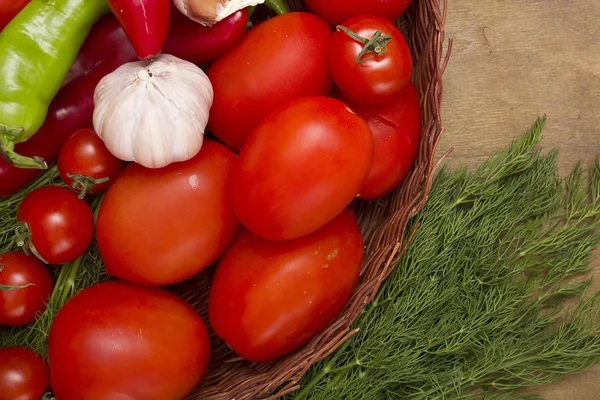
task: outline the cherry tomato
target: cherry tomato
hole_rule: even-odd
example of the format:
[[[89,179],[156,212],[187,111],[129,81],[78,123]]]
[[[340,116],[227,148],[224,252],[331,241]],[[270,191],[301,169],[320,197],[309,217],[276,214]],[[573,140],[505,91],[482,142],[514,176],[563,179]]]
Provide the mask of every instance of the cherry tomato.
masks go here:
[[[334,80],[339,88],[351,99],[357,103],[369,105],[381,104],[392,100],[406,85],[410,81],[413,68],[410,50],[402,34],[393,23],[382,17],[367,15],[350,18],[338,28],[330,40],[329,51],[329,64]]]
[[[38,315],[46,309],[46,303],[53,289],[53,282],[49,271],[38,259],[21,252],[11,252],[0,255],[0,325],[17,326],[28,324],[34,321]]]
[[[173,294],[163,289],[137,286],[121,281],[110,281],[86,288],[74,296],[60,309],[50,329],[48,346],[51,369],[51,385],[55,396],[61,400],[105,399],[166,400],[182,400],[201,382],[208,365],[210,347],[206,325],[192,307]]]
[[[209,301],[209,315],[211,327],[240,356],[254,362],[264,362],[274,360],[304,345],[326,327],[345,307],[356,285],[363,258],[363,241],[353,213],[348,208],[332,221],[312,234],[290,241],[274,242],[263,239],[243,229],[220,261],[212,284]]]
[[[352,101],[338,90],[334,90],[332,96],[342,101],[360,116],[367,121],[374,136],[374,158],[370,174],[360,190],[359,197],[366,199],[373,199],[381,197],[392,191],[406,178],[414,163],[420,143],[421,135],[421,112],[418,94],[413,82],[409,82],[405,88],[391,101],[382,105],[372,106],[361,105]]]
[[[57,186],[44,186],[33,191],[24,198],[17,211],[17,221],[21,222],[26,224],[27,245],[34,248],[42,259],[49,264],[63,264],[73,261],[85,253],[92,241],[94,234],[94,221],[93,214],[88,205],[69,189]]]
[[[327,95],[333,86],[327,63],[327,44],[332,32],[327,23],[318,17],[309,13],[297,12],[274,17],[254,27],[244,35],[235,47],[213,63],[207,72],[214,89],[214,102],[210,111],[209,130],[233,151],[238,152],[253,129],[264,117],[277,107],[297,98],[313,95]]]
[[[0,31],[2,31],[10,22],[31,0],[0,0]]]
[[[378,15],[394,21],[401,16],[411,3],[411,0],[304,0],[311,11],[325,19],[334,26],[342,23],[352,17],[365,14]]]
[[[60,152],[58,162],[58,167],[60,175],[64,183],[76,191],[81,193],[82,197],[86,194],[99,193],[105,191],[119,174],[123,168],[124,163],[110,153],[102,140],[93,129],[87,128],[78,131],[71,136],[63,146]]]
[[[254,131],[242,149],[232,180],[233,203],[235,212],[242,225],[255,234],[271,240],[284,240],[297,238],[317,230],[338,215],[357,195],[370,170],[373,157],[373,137],[367,124],[338,100],[322,97],[306,97],[289,103],[269,115]]]
[[[124,280],[144,285],[159,286],[180,282],[202,271],[218,258],[233,239],[239,229],[239,224],[234,215],[229,194],[229,183],[236,157],[230,150],[215,141],[205,140],[203,148],[196,157],[188,161],[173,164],[161,169],[148,169],[136,164],[130,164],[109,189],[100,208],[97,224],[97,242],[107,273]]]
[[[49,369],[47,364],[40,355],[28,348],[22,347],[6,347],[0,349],[0,399],[5,400],[39,400],[44,394],[49,386]]]

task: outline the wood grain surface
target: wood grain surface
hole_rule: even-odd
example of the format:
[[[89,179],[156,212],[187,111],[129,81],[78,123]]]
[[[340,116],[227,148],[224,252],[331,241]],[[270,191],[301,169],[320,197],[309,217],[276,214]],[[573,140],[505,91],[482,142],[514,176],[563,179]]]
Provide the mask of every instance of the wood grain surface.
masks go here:
[[[504,149],[513,138],[523,133],[539,115],[546,114],[548,118],[544,136],[543,147],[560,147],[560,165],[562,173],[567,173],[578,160],[588,167],[600,152],[600,6],[599,0],[449,0],[446,34],[454,39],[453,53],[444,80],[445,91],[443,121],[447,130],[437,153],[444,153],[450,146],[455,149],[446,162],[455,166],[461,165],[478,166],[491,152]],[[549,400],[600,400],[600,366],[592,370],[566,378],[552,385],[531,390]],[[595,261],[595,283],[593,289],[600,290],[600,250]]]

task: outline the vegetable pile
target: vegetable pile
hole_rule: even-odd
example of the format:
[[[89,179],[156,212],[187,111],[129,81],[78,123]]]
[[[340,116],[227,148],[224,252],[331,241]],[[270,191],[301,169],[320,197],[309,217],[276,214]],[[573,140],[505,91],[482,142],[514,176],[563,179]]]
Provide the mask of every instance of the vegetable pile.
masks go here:
[[[416,88],[411,81],[413,59],[404,37],[393,22],[409,3],[392,1],[373,16],[369,0],[335,18],[335,9],[308,4],[314,11],[288,13],[282,1],[112,0],[33,0],[5,10],[18,12],[0,33],[0,198],[0,321],[2,325],[0,359],[8,360],[0,369],[0,399],[7,393],[16,398],[38,399],[48,390],[56,400],[107,399],[185,399],[204,379],[211,353],[209,331],[224,340],[238,356],[253,362],[268,362],[284,356],[309,342],[342,312],[356,287],[364,255],[363,239],[350,203],[385,196],[403,182],[415,159],[421,135],[421,112]],[[210,292],[206,322],[191,306],[164,287],[188,280],[212,266],[217,268]],[[263,2],[276,15],[253,26],[248,17]]]

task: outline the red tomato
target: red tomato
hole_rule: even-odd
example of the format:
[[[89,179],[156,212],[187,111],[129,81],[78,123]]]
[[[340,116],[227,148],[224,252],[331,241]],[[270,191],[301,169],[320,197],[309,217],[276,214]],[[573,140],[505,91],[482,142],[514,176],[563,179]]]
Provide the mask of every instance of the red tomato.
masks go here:
[[[401,16],[411,3],[411,0],[304,0],[311,11],[325,19],[334,26],[342,23],[352,17],[365,14],[378,15],[394,21]]]
[[[277,107],[300,97],[314,95],[327,95],[331,89],[332,82],[327,63],[327,43],[332,33],[330,27],[320,18],[311,14],[299,12],[286,14],[269,19],[247,32],[233,49],[214,62],[207,72],[214,89],[214,102],[210,111],[209,130],[233,151],[238,152],[254,127],[268,114]]]
[[[209,313],[210,323],[216,334],[228,343],[237,354],[251,361],[258,362],[270,361],[289,353],[308,342],[328,325],[345,307],[356,285],[363,258],[363,241],[353,213],[346,209],[332,221],[312,234],[291,241],[271,242],[256,236],[246,230],[242,231],[220,261],[211,289],[209,301]]]
[[[0,31],[2,31],[6,26],[31,0],[0,0]]]
[[[44,394],[49,386],[49,371],[48,366],[41,356],[28,348],[22,347],[6,347],[0,349],[0,399],[5,400],[39,400]]]
[[[345,31],[338,27],[330,41],[329,50],[329,64],[334,80],[339,88],[351,99],[357,103],[370,105],[381,104],[392,100],[406,85],[410,81],[413,68],[411,52],[402,34],[394,24],[383,17],[364,15],[349,19],[342,25],[350,31]],[[382,35],[375,43],[368,46],[364,44],[377,36]]]
[[[306,97],[289,103],[271,114],[259,125],[248,139],[241,152],[232,181],[233,203],[235,212],[242,225],[255,234],[271,240],[284,240],[297,238],[315,231],[337,216],[357,195],[370,170],[373,157],[373,137],[367,124],[338,100],[322,97]]]
[[[84,194],[99,193],[105,191],[119,174],[123,168],[124,162],[113,156],[93,129],[87,128],[78,131],[71,136],[62,147],[59,157],[58,164],[59,173],[64,183],[73,189]]]
[[[88,205],[69,189],[57,186],[46,186],[34,190],[24,198],[18,209],[17,216],[17,221],[27,224],[28,244],[34,248],[44,261],[50,264],[63,264],[73,261],[85,253],[92,241],[94,234],[94,220],[92,212]]]
[[[15,326],[25,325],[34,321],[38,315],[46,309],[46,303],[53,289],[53,281],[48,269],[36,258],[21,252],[11,252],[0,255],[0,324],[4,325]]]
[[[105,399],[110,400],[182,400],[201,382],[208,365],[210,346],[206,325],[192,307],[173,294],[163,289],[143,287],[120,281],[109,281],[83,290],[70,299],[59,311],[50,329],[48,347],[51,370],[51,385],[55,396],[61,400]]]
[[[196,157],[188,161],[173,164],[161,169],[148,169],[136,164],[130,164],[109,189],[100,208],[97,224],[97,243],[108,274],[137,284],[162,286],[185,280],[205,269],[218,258],[233,239],[239,228],[239,224],[234,215],[229,194],[229,180],[237,157],[233,153],[217,142],[205,140],[203,148]]]
[[[360,190],[359,196],[364,199],[373,199],[381,197],[395,189],[406,177],[412,168],[420,144],[421,134],[421,112],[418,94],[413,82],[409,82],[405,88],[391,101],[382,105],[372,106],[361,105],[351,101],[342,93],[338,90],[334,90],[333,97],[341,100],[360,116],[367,121],[374,136],[374,158],[370,174]]]

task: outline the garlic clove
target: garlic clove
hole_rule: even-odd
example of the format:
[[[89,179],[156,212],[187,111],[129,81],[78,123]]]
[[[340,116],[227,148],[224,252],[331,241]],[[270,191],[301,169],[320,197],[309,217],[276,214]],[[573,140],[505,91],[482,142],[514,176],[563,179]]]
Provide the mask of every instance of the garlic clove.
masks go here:
[[[203,25],[211,26],[239,10],[251,6],[255,6],[264,3],[265,0],[173,0],[179,11],[191,19]]]

